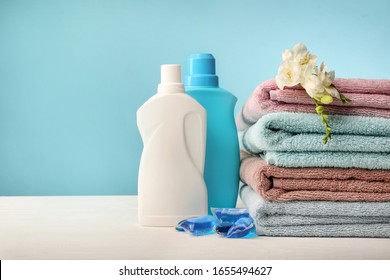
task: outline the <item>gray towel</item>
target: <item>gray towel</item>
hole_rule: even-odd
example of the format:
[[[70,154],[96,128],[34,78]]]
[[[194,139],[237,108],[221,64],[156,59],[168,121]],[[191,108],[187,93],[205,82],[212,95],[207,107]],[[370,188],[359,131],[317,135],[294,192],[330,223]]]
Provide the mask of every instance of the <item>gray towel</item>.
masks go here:
[[[240,196],[242,200],[247,207],[251,216],[255,221],[258,235],[279,236],[318,237],[390,237],[390,202],[345,202],[323,201],[302,201],[276,202],[266,201],[249,186],[245,185],[240,188]]]

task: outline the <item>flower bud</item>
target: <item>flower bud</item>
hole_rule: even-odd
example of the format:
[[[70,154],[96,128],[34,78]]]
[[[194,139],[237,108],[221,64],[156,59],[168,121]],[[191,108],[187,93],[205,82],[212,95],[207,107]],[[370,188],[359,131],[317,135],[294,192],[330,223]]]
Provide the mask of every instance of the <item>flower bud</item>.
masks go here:
[[[317,114],[322,114],[324,110],[324,107],[322,106],[317,106],[316,109]]]
[[[333,102],[333,97],[331,95],[327,95],[327,94],[323,96],[322,95],[320,102],[324,104],[329,104]]]

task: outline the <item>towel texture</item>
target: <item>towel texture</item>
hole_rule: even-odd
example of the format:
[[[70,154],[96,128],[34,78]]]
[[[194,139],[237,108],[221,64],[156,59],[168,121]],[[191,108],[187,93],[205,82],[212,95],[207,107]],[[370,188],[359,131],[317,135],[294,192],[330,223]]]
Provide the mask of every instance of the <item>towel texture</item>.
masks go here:
[[[308,200],[356,201],[390,201],[390,172],[385,170],[348,169],[332,168],[283,168],[270,165],[260,158],[242,154],[243,159],[240,168],[240,173],[241,181],[250,186],[260,195],[266,200],[275,201]]]
[[[328,122],[332,129],[332,139],[325,146],[322,142],[325,132],[320,116],[316,114],[314,102],[300,86],[279,90],[274,80],[267,81],[259,85],[247,101],[235,119],[239,133],[241,156],[240,176],[245,185],[240,188],[240,196],[255,221],[258,234],[274,236],[341,237],[390,237],[390,80],[344,79],[335,79],[334,84],[339,91],[353,101],[343,105],[338,99],[325,107],[325,112],[329,115]]]
[[[296,87],[279,90],[274,80],[268,80],[257,87],[249,98],[236,118],[237,126],[239,130],[243,130],[256,122],[261,117],[269,113],[278,112],[298,112],[315,113],[315,107],[313,101],[301,87]],[[336,114],[369,116],[390,118],[390,80],[351,79],[344,79],[336,78],[334,84],[339,91],[351,99],[352,103],[342,104],[339,100],[335,100],[332,105],[326,105],[326,112],[332,115]]]
[[[253,154],[261,156],[267,163],[285,167],[328,167],[382,169],[390,169],[390,119],[369,117],[337,115],[329,116],[328,122],[332,127],[332,140],[325,145],[321,142],[324,135],[324,128],[317,114],[282,112],[265,115],[253,125],[239,133],[241,149]]]
[[[266,201],[260,196],[250,187],[246,185],[240,189],[240,196],[250,213],[255,222],[258,235],[281,236],[331,237],[390,237],[390,202],[344,202],[322,201],[304,201],[274,202]]]

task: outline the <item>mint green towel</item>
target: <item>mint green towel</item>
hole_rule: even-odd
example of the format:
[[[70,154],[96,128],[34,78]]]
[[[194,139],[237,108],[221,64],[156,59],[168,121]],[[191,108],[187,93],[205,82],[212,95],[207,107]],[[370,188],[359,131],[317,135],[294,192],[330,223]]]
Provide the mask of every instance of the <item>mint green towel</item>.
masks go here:
[[[249,186],[246,185],[240,188],[240,196],[247,208],[252,218],[254,219],[258,235],[279,236],[322,237],[390,237],[390,202],[345,202],[323,201],[300,201],[276,202],[266,201]]]
[[[303,113],[280,112],[266,115],[261,118],[254,124],[240,134],[241,148],[250,153],[261,156],[267,163],[284,167],[330,167],[378,169],[390,169],[390,119],[369,117],[336,115],[329,116],[328,121],[332,128],[332,139],[326,144],[321,143],[325,129],[319,116],[315,114]]]

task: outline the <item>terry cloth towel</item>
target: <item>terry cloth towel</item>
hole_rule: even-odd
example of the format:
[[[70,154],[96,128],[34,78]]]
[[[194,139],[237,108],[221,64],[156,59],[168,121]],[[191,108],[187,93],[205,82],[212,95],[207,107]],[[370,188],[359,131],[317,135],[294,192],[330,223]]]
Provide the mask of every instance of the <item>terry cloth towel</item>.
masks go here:
[[[245,104],[236,118],[237,128],[242,131],[249,126],[257,122],[259,118],[269,113],[285,111],[292,112],[297,112],[316,113],[314,102],[301,87],[290,87],[280,91],[273,79],[260,84],[254,91]],[[390,118],[390,80],[354,79],[346,79],[336,78],[333,83],[338,90],[353,101],[345,104],[336,99],[331,105],[327,105],[325,110],[327,114],[357,115]]]
[[[239,134],[241,149],[253,154],[261,156],[267,163],[285,167],[330,167],[380,169],[390,169],[390,119],[369,117],[334,115],[329,117],[328,121],[332,128],[332,140],[325,144],[321,143],[324,136],[324,127],[319,116],[315,114],[301,113],[281,112],[266,115],[258,120],[258,122]]]
[[[283,168],[269,165],[259,157],[248,156],[241,161],[240,172],[241,181],[250,186],[260,195],[266,200],[275,201],[308,200],[356,201],[390,201],[390,171],[382,170],[352,169],[328,168]]]
[[[260,196],[249,186],[243,186],[240,190],[240,197],[248,209],[251,216],[255,220],[257,235],[282,236],[313,237],[390,237],[390,202],[344,202],[322,201],[304,201],[274,202],[266,201]]]

